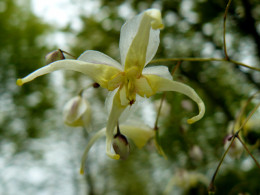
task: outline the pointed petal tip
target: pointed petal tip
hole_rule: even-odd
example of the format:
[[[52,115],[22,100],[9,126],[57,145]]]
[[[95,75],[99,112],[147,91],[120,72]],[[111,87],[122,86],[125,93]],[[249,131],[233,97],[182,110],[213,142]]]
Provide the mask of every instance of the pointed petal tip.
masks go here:
[[[19,79],[21,78],[17,79],[16,83],[18,86],[22,86],[24,83],[23,84],[23,79]]]

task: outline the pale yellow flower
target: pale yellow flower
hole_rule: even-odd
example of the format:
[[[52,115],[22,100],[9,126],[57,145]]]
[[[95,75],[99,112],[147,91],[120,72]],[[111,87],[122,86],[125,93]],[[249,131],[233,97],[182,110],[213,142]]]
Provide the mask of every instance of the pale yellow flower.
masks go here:
[[[63,60],[57,61],[39,69],[22,79],[17,79],[17,84],[21,85],[30,81],[38,77],[60,69],[72,70],[80,72],[90,77],[102,87],[107,89],[110,91],[117,90],[114,96],[112,108],[108,120],[106,131],[106,152],[108,156],[115,159],[119,159],[120,156],[111,152],[112,143],[114,130],[116,126],[121,113],[125,110],[127,106],[134,104],[136,100],[136,95],[147,98],[158,92],[165,91],[174,91],[182,93],[188,96],[198,104],[199,110],[199,114],[188,120],[188,123],[192,123],[197,121],[203,117],[205,110],[204,103],[192,88],[179,82],[173,81],[167,67],[163,66],[159,66],[146,68],[145,67],[153,58],[159,46],[159,30],[163,28],[162,20],[160,11],[156,9],[148,9],[125,23],[122,27],[121,32],[119,46],[121,58],[121,64],[104,54],[97,51],[86,51],[76,60]]]

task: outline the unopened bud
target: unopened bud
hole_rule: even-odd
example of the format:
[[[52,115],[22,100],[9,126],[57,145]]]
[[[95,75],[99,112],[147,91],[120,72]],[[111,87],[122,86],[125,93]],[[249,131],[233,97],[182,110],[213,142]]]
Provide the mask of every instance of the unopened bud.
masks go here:
[[[90,123],[91,115],[91,109],[89,104],[88,101],[80,96],[76,96],[66,103],[65,107],[64,105],[63,119],[65,123],[66,124],[70,126],[85,126],[85,127]]]
[[[58,50],[53,51],[49,53],[45,56],[46,64],[49,64],[55,61],[66,59],[65,58],[63,54],[62,50],[58,49]]]
[[[120,159],[124,159],[123,160],[127,159],[130,151],[130,148],[127,138],[119,132],[114,136],[113,143],[113,148],[115,152],[115,153],[120,155]]]

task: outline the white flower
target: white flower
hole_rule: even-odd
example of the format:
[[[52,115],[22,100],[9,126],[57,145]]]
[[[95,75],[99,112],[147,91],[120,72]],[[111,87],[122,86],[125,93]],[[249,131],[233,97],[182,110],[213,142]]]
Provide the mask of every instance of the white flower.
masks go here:
[[[121,57],[121,64],[104,54],[97,51],[86,51],[76,60],[64,60],[56,61],[46,66],[39,69],[22,79],[17,79],[17,84],[20,85],[31,81],[37,77],[47,74],[60,69],[74,70],[82,73],[90,77],[102,87],[112,91],[117,90],[113,99],[113,103],[106,129],[106,152],[108,156],[115,159],[119,159],[120,156],[111,152],[112,143],[114,131],[121,113],[125,110],[127,106],[134,104],[136,100],[136,95],[147,98],[159,92],[166,91],[174,91],[182,93],[188,96],[198,104],[199,110],[199,114],[188,120],[190,124],[199,120],[203,117],[205,110],[204,103],[192,88],[182,83],[174,81],[166,66],[145,67],[152,59],[156,53],[160,42],[159,35],[160,31],[163,27],[160,10],[154,9],[148,9],[125,23],[121,28],[121,32],[119,46]]]

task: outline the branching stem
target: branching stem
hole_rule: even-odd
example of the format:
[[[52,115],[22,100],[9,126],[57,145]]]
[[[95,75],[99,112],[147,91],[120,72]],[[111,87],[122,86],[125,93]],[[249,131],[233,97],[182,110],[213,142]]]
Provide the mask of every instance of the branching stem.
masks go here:
[[[259,102],[255,107],[250,113],[243,123],[236,132],[233,136],[231,141],[228,147],[224,153],[216,169],[212,178],[208,189],[210,193],[211,192],[214,191],[214,182],[217,174],[222,163],[233,143],[236,138],[239,140],[245,149],[252,158],[258,167],[260,168],[260,166],[256,159],[255,158],[244,143],[239,136],[239,134],[241,130],[246,124],[256,111],[259,108],[260,104]],[[249,103],[258,92],[256,93],[248,99],[246,105],[250,104]],[[245,107],[243,107],[241,111],[242,112],[246,111],[245,110]],[[239,114],[242,115],[242,113]]]
[[[150,63],[168,62],[175,61],[182,61],[199,62],[216,61],[223,62],[227,62],[231,63],[248,68],[254,70],[259,71],[260,73],[260,68],[255,67],[251,66],[248,65],[231,59],[229,58],[230,59],[220,58],[167,58],[163,59],[156,59],[151,61]]]

